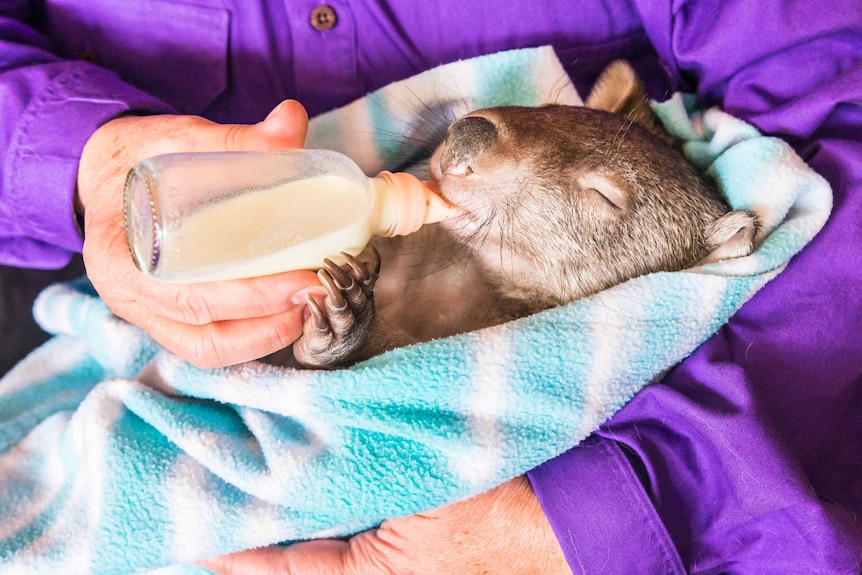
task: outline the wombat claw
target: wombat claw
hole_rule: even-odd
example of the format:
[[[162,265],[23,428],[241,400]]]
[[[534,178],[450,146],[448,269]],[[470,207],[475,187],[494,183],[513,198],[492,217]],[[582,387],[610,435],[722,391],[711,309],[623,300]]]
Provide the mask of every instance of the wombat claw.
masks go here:
[[[324,262],[325,267],[333,276],[333,278],[342,282],[346,282],[346,278],[354,279],[360,283],[363,287],[369,288],[375,283],[379,275],[381,263],[379,252],[373,247],[369,246],[362,253],[371,257],[370,261],[361,262],[346,252],[340,252],[352,272],[350,275],[327,259]],[[332,273],[334,267],[336,273],[341,275],[337,276]]]
[[[316,332],[323,334],[328,334],[330,330],[328,322],[322,310],[313,297],[309,293],[306,296],[306,302],[313,318],[313,326]]]
[[[324,260],[324,268],[317,272],[326,293],[322,306],[309,295],[307,299],[309,315],[305,323],[302,337],[294,345],[294,356],[305,367],[326,368],[335,367],[352,361],[365,342],[374,313],[373,290],[380,268],[380,255],[373,247],[363,252],[370,256],[371,261],[361,262],[352,255],[342,252],[345,264],[342,268],[329,259]]]

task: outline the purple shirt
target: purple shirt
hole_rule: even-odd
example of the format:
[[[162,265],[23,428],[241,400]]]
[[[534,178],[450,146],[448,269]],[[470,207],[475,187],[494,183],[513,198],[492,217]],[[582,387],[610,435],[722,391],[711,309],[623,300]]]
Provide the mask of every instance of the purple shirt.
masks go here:
[[[151,0],[7,0],[0,5],[0,262],[33,267],[59,267],[82,245],[71,205],[80,150],[98,125],[125,111],[195,113],[220,121],[255,122],[285,97],[299,98],[313,114],[345,103],[383,85],[440,63],[509,48],[553,43],[579,89],[585,90],[607,62],[620,56],[635,62],[655,98],[675,89],[695,90],[706,104],[716,103],[765,131],[785,137],[835,188],[835,211],[825,229],[780,275],[739,311],[723,329],[659,383],[645,389],[585,443],[528,474],[573,571],[587,573],[860,573],[862,566],[862,179],[862,12],[858,0],[832,1],[830,7],[804,2],[720,0],[665,3],[655,0],[418,2],[409,0],[330,1],[338,20],[332,30],[315,30],[309,16],[319,1],[251,2],[236,0],[155,1]]]

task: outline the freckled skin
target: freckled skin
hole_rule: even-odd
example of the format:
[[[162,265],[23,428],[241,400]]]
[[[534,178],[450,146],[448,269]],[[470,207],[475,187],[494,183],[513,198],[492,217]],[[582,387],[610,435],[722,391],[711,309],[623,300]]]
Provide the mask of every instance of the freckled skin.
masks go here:
[[[297,361],[307,367],[329,368],[352,363],[397,346],[486,327],[584,297],[631,278],[656,271],[674,271],[695,265],[729,239],[741,236],[749,245],[758,224],[752,214],[730,211],[718,193],[715,183],[686,162],[667,134],[659,132],[644,99],[642,87],[629,67],[616,63],[603,75],[584,107],[550,105],[536,108],[504,107],[475,111],[454,122],[430,162],[430,174],[439,184],[442,195],[466,210],[467,216],[424,227],[420,232],[403,238],[375,238],[372,244],[382,263],[344,267],[365,288],[358,302],[338,312],[328,302],[309,317],[303,337],[293,346]],[[335,292],[328,300],[340,300]]]

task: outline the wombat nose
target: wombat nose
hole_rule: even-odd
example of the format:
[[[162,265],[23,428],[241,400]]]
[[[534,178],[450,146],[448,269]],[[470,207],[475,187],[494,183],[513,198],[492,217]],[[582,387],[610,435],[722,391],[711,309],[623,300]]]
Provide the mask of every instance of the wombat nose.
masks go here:
[[[480,155],[494,144],[498,137],[497,129],[491,121],[479,116],[468,116],[455,121],[449,128],[441,153],[440,168],[443,173],[464,173],[468,168],[472,171],[471,165]]]

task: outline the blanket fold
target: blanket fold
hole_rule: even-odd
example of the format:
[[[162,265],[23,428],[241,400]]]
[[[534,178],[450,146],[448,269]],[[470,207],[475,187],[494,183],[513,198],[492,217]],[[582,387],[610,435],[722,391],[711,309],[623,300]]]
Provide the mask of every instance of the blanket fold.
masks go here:
[[[686,152],[719,180],[733,208],[755,210],[765,223],[754,254],[683,271],[640,277],[580,301],[488,329],[397,349],[342,371],[295,371],[255,362],[208,371],[199,370],[158,347],[145,333],[112,315],[85,280],[48,287],[33,309],[39,322],[55,336],[0,380],[0,570],[5,574],[121,574],[150,570],[178,574],[204,571],[187,563],[214,555],[281,542],[355,533],[391,517],[408,515],[474,495],[526,471],[577,444],[639,391],[687,356],[783,267],[821,228],[832,208],[829,184],[804,165],[789,146],[717,110],[695,111],[690,100],[677,96],[654,109],[687,140]],[[307,146],[341,150],[356,159],[367,172],[402,168],[414,159],[403,143],[419,137],[408,129],[429,110],[456,116],[470,108],[504,104],[581,103],[550,47],[506,52],[447,65],[387,87],[355,103],[312,120]]]

